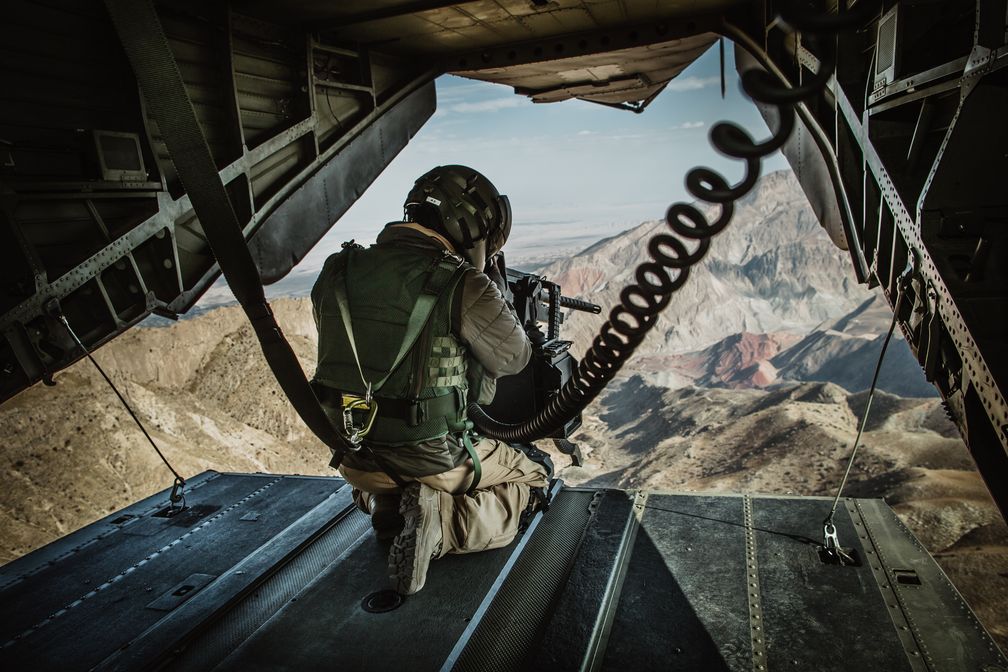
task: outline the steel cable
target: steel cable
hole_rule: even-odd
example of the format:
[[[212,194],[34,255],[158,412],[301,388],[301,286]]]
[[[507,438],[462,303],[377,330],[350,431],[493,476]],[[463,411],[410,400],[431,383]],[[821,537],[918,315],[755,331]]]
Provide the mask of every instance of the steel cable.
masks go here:
[[[185,508],[184,490],[186,481],[172,465],[160,449],[131,406],[107,373],[98,363],[70,325],[66,317],[61,313],[58,318],[77,345],[111,388],[128,413],[163,463],[173,475],[174,479],[171,493],[169,497],[169,508],[171,512],[178,512]]]

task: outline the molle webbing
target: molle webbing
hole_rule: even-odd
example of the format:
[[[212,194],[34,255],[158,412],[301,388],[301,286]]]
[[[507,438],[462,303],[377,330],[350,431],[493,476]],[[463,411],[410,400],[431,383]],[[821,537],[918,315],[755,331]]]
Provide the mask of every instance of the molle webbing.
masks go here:
[[[366,440],[375,445],[419,444],[470,429],[465,415],[467,352],[451,333],[452,296],[469,266],[448,254],[419,252],[414,248],[379,244],[367,249],[348,249],[331,257],[311,293],[320,332],[317,383],[337,391],[360,395],[363,391],[362,375],[372,386],[379,410]],[[419,336],[412,316],[418,304],[437,297]],[[356,347],[350,344],[339,303],[347,305]],[[405,357],[396,357],[405,341],[415,340]],[[445,466],[448,470],[465,458],[465,453],[461,451]],[[335,287],[345,287],[345,300],[335,299]],[[383,451],[386,461],[396,462],[396,455]],[[399,471],[410,476],[408,467]],[[336,402],[340,395],[329,395]]]
[[[440,336],[433,339],[427,373],[428,385],[435,388],[466,387],[466,375],[467,365],[465,352],[456,339],[449,336]]]

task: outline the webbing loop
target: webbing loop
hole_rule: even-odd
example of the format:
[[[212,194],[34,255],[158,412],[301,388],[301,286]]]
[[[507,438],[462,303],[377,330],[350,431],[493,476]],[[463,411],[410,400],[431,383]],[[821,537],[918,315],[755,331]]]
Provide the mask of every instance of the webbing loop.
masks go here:
[[[472,460],[474,473],[472,482],[466,492],[466,496],[473,496],[480,482],[482,474],[482,469],[480,460],[471,439],[470,430],[467,429],[462,432],[462,441],[469,458]]]

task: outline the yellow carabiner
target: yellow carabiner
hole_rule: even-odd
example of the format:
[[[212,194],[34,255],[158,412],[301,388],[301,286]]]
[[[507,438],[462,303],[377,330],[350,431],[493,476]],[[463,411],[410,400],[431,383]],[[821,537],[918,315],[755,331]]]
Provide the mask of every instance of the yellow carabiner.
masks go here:
[[[347,420],[347,430],[350,434],[351,441],[357,443],[367,435],[372,427],[376,416],[378,407],[377,402],[373,397],[370,400],[352,395],[343,395],[343,402],[344,416]],[[366,419],[362,426],[355,423],[351,420],[353,411],[367,411]]]

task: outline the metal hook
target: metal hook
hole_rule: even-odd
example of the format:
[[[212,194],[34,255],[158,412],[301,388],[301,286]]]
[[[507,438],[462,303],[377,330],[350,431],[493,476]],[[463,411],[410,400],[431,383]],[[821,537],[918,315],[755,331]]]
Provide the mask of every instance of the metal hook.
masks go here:
[[[186,508],[184,491],[185,481],[176,475],[169,498],[169,517],[177,514]]]
[[[844,551],[841,546],[838,538],[836,525],[832,521],[832,516],[829,516],[824,522],[823,532],[824,536],[823,543],[823,547],[826,552],[836,557],[840,565],[852,565],[856,564],[854,558]]]

